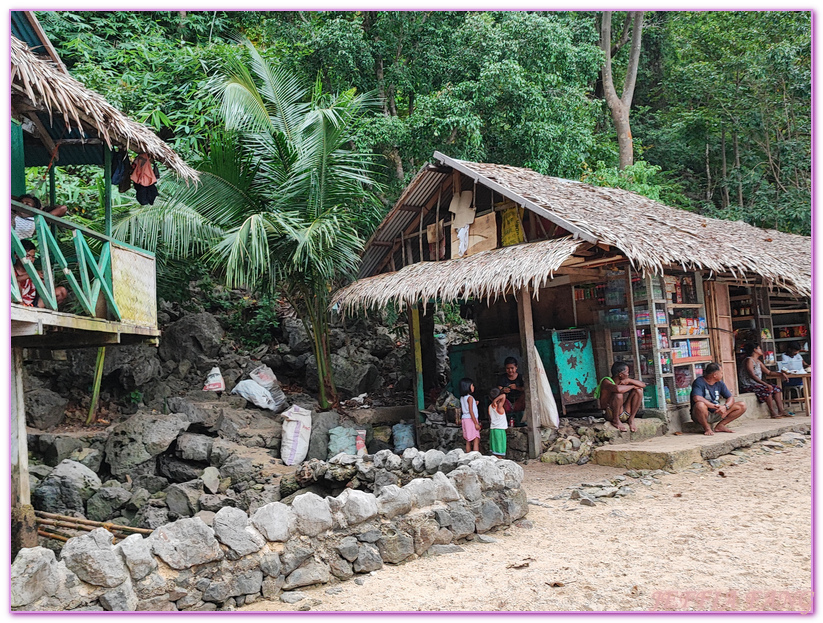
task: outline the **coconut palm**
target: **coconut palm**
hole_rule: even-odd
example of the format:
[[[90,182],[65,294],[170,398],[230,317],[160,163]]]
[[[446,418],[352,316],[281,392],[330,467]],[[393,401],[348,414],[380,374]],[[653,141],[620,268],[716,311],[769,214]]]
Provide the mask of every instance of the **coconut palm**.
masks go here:
[[[211,81],[211,87],[220,98],[225,130],[212,137],[209,150],[200,164],[201,182],[195,187],[174,183],[169,201],[134,209],[116,224],[115,235],[174,257],[200,257],[232,287],[244,286],[257,291],[279,291],[294,309],[313,339],[322,406],[338,401],[330,364],[328,305],[333,288],[355,276],[365,233],[379,221],[381,207],[371,175],[372,157],[354,149],[354,132],[362,115],[377,103],[370,94],[356,94],[353,90],[334,96],[323,93],[319,82],[309,88],[292,75],[264,59],[248,42],[249,66],[237,56],[229,61],[226,70]]]

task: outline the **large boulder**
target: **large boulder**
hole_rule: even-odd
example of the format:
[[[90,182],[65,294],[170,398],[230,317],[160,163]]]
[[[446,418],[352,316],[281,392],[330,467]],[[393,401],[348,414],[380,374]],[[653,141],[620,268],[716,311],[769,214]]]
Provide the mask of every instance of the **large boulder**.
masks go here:
[[[158,354],[162,360],[166,361],[170,360],[178,362],[186,360],[196,364],[202,364],[213,358],[217,357],[224,335],[224,331],[214,316],[206,311],[201,313],[185,316],[165,328],[161,339]]]
[[[92,585],[107,587],[115,587],[123,583],[129,576],[129,572],[121,555],[112,545],[114,535],[103,528],[97,528],[88,534],[69,539],[62,548],[61,557],[67,568],[73,572],[82,580]]]
[[[82,464],[66,459],[59,464],[38,486],[31,495],[34,508],[44,511],[61,514],[76,513],[85,514],[85,503],[103,486],[97,475]]]
[[[295,497],[292,503],[292,507],[295,517],[295,525],[298,531],[307,536],[315,536],[323,532],[332,528],[333,524],[331,512],[327,500],[313,493],[309,492]]]
[[[86,515],[88,519],[95,521],[104,521],[109,518],[118,510],[126,504],[131,498],[132,493],[121,487],[107,487],[100,488],[86,503],[87,510]]]
[[[251,521],[255,528],[263,534],[267,540],[275,542],[284,542],[288,540],[293,531],[295,519],[294,513],[291,507],[279,502],[272,502],[258,509],[251,517]]]
[[[282,323],[281,327],[283,334],[288,340],[288,346],[293,355],[300,355],[312,351],[313,343],[311,338],[306,331],[302,321],[296,318],[285,318]]]
[[[103,367],[103,375],[107,383],[116,382],[123,390],[130,391],[142,387],[161,376],[163,367],[157,356],[157,348],[146,344],[136,344],[107,349]],[[70,370],[67,375],[61,376],[60,383],[68,389],[88,383],[88,379],[93,377],[96,363],[97,349],[70,349],[69,356]]]
[[[11,607],[21,607],[32,603],[44,596],[53,596],[59,588],[59,583],[57,562],[53,551],[42,547],[21,549],[11,567]]]
[[[65,409],[69,401],[50,389],[41,388],[26,392],[24,399],[27,425],[40,430],[48,430],[59,424],[65,418]]]
[[[181,414],[167,414],[140,412],[114,427],[106,443],[105,450],[106,459],[114,476],[129,474],[133,475],[134,468],[148,462],[169,448],[179,434],[188,428],[190,420]]]
[[[329,440],[329,431],[333,428],[339,427],[340,421],[340,415],[334,411],[328,411],[326,412],[312,413],[312,427],[308,452],[305,460],[314,458],[326,461],[327,457]]]
[[[159,527],[149,537],[153,553],[174,569],[185,569],[192,566],[223,559],[223,552],[214,536],[214,532],[200,518],[187,518]]]
[[[374,390],[380,373],[374,363],[358,361],[332,353],[330,359],[336,386],[342,396],[347,397],[355,396]],[[313,391],[318,390],[317,366],[315,357],[312,355],[306,360],[305,387]]]

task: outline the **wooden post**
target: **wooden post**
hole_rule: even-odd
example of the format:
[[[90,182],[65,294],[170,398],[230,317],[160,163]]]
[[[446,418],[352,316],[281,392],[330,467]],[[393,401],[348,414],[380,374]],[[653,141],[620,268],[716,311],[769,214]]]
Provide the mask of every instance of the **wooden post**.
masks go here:
[[[34,511],[31,505],[28,465],[28,455],[25,410],[22,375],[23,371],[22,352],[21,347],[12,347],[10,433],[11,491],[11,555],[12,561],[21,548],[37,547],[37,531]]]
[[[99,347],[95,367],[95,374],[93,384],[93,390],[89,413],[86,422],[87,425],[91,424],[94,420],[98,404],[103,371],[105,352],[105,347]]]
[[[531,294],[527,286],[518,290],[517,295],[518,319],[521,342],[521,354],[522,358],[525,400],[525,414],[528,418],[529,458],[537,458],[541,453],[542,445],[537,410],[539,402],[536,379],[538,374],[535,358],[534,334],[531,299]]]
[[[103,145],[104,157],[104,197],[105,219],[105,236],[111,236],[112,232],[112,202],[111,179],[112,172],[111,169],[112,156],[110,148],[106,145]]]
[[[415,426],[416,446],[419,446],[420,413],[425,407],[422,366],[421,331],[420,311],[418,304],[408,308],[409,318],[409,343],[411,354],[413,358],[414,368],[413,386],[415,410]]]

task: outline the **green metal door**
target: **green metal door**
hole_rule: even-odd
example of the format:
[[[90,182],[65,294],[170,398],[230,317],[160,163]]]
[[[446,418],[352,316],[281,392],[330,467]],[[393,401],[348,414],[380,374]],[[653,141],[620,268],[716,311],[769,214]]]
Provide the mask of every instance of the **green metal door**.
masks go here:
[[[26,193],[23,136],[22,124],[14,119],[11,119],[11,195],[15,196],[19,196]]]

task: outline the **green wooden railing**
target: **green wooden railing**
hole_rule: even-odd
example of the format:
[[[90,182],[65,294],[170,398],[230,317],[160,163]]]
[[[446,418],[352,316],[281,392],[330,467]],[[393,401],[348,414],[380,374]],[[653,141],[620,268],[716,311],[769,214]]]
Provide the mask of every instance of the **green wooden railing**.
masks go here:
[[[15,303],[22,303],[21,292],[17,282],[14,266],[15,260],[20,259],[39,296],[44,302],[47,309],[57,311],[55,269],[61,272],[68,290],[74,294],[83,313],[96,318],[97,301],[101,293],[113,318],[120,321],[122,316],[114,297],[111,268],[111,243],[145,254],[152,254],[67,220],[13,201],[11,208],[17,212],[34,218],[35,234],[31,239],[36,240],[40,259],[41,277],[33,262],[28,259],[20,238],[12,227],[11,234],[12,267],[11,272],[11,300]],[[62,230],[70,230],[74,255],[67,255],[62,248],[56,233]]]

